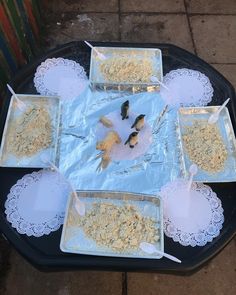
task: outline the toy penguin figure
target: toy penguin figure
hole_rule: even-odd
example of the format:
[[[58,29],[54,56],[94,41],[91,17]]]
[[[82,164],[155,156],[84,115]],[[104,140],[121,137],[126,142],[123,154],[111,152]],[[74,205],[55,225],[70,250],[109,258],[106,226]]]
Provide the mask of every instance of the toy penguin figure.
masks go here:
[[[121,106],[121,112],[122,120],[130,118],[129,117],[129,102],[128,100],[124,102]]]
[[[130,147],[130,148],[134,148],[134,146],[138,144],[138,132],[132,132],[129,136],[126,142],[125,141],[125,146],[128,142]]]
[[[145,115],[143,114],[139,115],[138,117],[136,117],[135,121],[131,127],[132,128],[134,128],[135,126],[136,131],[139,131],[143,128],[144,124],[144,119]]]

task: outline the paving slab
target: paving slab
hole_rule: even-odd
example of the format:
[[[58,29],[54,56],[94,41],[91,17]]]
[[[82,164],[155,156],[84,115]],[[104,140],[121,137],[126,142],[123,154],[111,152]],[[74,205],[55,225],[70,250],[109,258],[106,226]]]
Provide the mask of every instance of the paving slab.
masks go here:
[[[19,254],[14,251],[13,250],[10,258],[11,266],[6,282],[6,289],[5,294],[0,293],[3,295],[50,295],[54,294],[61,295],[90,295],[94,294],[99,295],[122,295],[122,273],[112,272],[81,271],[49,273],[44,273],[37,270],[22,258]]]
[[[226,248],[206,266],[196,273],[190,276],[178,276],[165,274],[135,273],[128,273],[128,295],[153,295],[157,294],[168,295],[172,294],[179,295],[201,294],[204,295],[218,295],[227,294],[231,295],[236,294],[236,240],[232,240]]]
[[[198,55],[210,63],[236,63],[236,52],[235,48],[236,40],[236,16],[201,15],[199,16],[191,16],[190,20],[197,52]]]
[[[79,13],[84,12],[117,12],[118,10],[118,0],[95,0],[97,1],[91,0],[59,0],[61,1],[55,0],[51,0],[47,2],[48,8],[48,9],[52,11],[54,13],[63,13],[65,14],[72,11]]]
[[[193,52],[193,46],[191,38],[186,15],[174,15],[170,14],[160,15],[150,15],[142,14],[138,15],[130,14],[123,14],[121,18],[121,40],[129,42],[140,42],[148,43],[146,42],[161,43],[161,42],[168,43],[172,43]]]
[[[139,0],[120,0],[121,11],[124,12],[185,12],[184,0],[164,0],[166,1],[160,0],[154,0],[156,1],[150,0],[143,1]]]
[[[55,19],[48,24],[47,33],[47,41],[51,47],[68,42],[82,40],[105,41],[117,41],[119,38],[119,19],[118,14],[108,13],[91,13],[87,14],[79,14],[72,18],[65,20],[62,18]]]
[[[223,76],[231,82],[235,89],[236,91],[236,64],[213,64],[211,65],[217,69]]]
[[[234,0],[223,0],[225,1],[219,0],[186,0],[187,11],[190,13],[213,14],[236,14],[236,1]]]

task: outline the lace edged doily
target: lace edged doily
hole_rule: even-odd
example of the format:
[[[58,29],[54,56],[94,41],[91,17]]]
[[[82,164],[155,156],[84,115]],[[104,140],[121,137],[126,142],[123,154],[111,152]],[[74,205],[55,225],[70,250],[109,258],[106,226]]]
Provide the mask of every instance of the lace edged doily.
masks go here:
[[[167,86],[168,90],[161,86],[161,95],[167,104],[174,106],[188,107],[205,106],[212,100],[213,94],[213,88],[209,79],[206,75],[198,71],[185,68],[173,70],[166,74],[163,79],[163,83]]]
[[[80,95],[88,84],[88,80],[84,68],[80,64],[72,60],[61,58],[50,58],[40,64],[37,69],[34,78],[34,84],[38,92],[42,95],[59,95],[63,99],[72,99]]]
[[[177,198],[176,206],[181,206],[182,204],[178,199],[178,189],[181,189],[187,182],[186,180],[178,179],[165,185],[161,190],[160,194],[164,201],[164,231],[167,236],[184,246],[204,246],[207,242],[211,242],[216,237],[220,234],[224,220],[223,210],[222,205],[220,200],[210,187],[200,183],[193,183],[191,189],[195,195],[195,200],[190,201],[190,214],[187,219],[173,216],[168,207],[168,198]],[[191,207],[191,201],[192,203],[192,210]]]
[[[39,237],[46,234],[47,236],[50,232],[58,230],[63,223],[64,219],[66,203],[70,190],[69,186],[59,174],[55,172],[44,170],[40,170],[40,171],[25,175],[22,179],[18,180],[16,184],[12,187],[5,203],[5,212],[7,219],[20,234],[25,234],[28,236],[32,236]]]

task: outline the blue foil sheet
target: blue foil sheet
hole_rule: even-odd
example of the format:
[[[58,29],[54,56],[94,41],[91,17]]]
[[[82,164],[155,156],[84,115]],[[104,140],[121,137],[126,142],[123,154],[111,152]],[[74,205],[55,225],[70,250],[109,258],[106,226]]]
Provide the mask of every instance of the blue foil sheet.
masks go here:
[[[168,106],[166,111],[162,117],[161,115],[166,106],[158,92],[147,92],[136,94],[132,94],[115,92],[93,91],[88,87],[76,100],[63,102],[62,127],[60,147],[60,163],[59,167],[61,171],[73,184],[76,189],[81,190],[103,190],[124,191],[137,193],[156,194],[164,184],[179,177],[183,176],[183,170],[180,159],[181,155],[180,142],[176,131],[177,125],[177,109]],[[116,110],[120,110],[121,104],[128,99],[133,112],[140,114],[146,114],[146,122],[152,127],[153,137],[152,143],[145,154],[133,160],[112,161],[106,169],[101,171],[96,171],[101,159],[96,158],[99,151],[96,150],[96,129],[100,117]]]

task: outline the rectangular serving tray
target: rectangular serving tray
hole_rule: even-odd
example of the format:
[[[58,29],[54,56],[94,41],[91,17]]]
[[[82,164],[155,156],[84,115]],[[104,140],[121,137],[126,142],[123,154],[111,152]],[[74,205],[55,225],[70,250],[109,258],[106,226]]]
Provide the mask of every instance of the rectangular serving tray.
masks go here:
[[[211,182],[209,183],[218,182],[216,183],[225,182],[236,182],[236,142],[234,132],[229,113],[226,107],[221,111],[218,121],[216,123],[218,127],[228,153],[224,168],[222,171],[215,173],[210,173],[201,169],[198,166],[198,173],[193,177],[194,181],[199,182]],[[192,163],[189,158],[185,150],[182,136],[185,132],[184,129],[189,126],[191,126],[194,120],[208,120],[211,114],[212,114],[218,110],[220,106],[209,106],[205,107],[192,107],[180,108],[178,112],[178,126],[177,131],[179,135],[181,153],[181,158],[180,160],[182,164],[184,176],[187,177],[189,168]]]
[[[104,90],[132,91],[134,92],[141,91],[150,91],[159,90],[160,86],[158,82],[142,83],[123,82],[119,83],[105,80],[99,68],[102,61],[98,58],[96,53],[94,49],[92,49],[90,61],[90,71],[89,78],[92,88],[96,88]],[[108,58],[114,57],[115,56],[119,57],[124,56],[134,56],[139,59],[146,58],[150,59],[153,65],[153,76],[156,76],[161,82],[163,79],[162,57],[162,53],[160,49],[152,48],[139,48],[117,47],[95,47],[99,52],[103,54]]]
[[[47,157],[47,159],[57,165],[59,160],[58,157],[58,145],[60,125],[61,115],[61,105],[59,97],[54,96],[28,95],[18,94],[17,95],[21,101],[22,100],[27,106],[36,105],[44,105],[47,109],[51,118],[52,130],[52,144],[48,148],[38,152],[35,155],[27,157],[17,157],[7,150],[7,146],[6,142],[9,135],[10,124],[14,124],[14,120],[18,118],[23,112],[16,107],[14,98],[12,96],[9,106],[4,128],[0,149],[0,166],[3,167],[34,168],[45,168],[49,167],[49,164],[45,163],[41,160],[41,156],[43,155]]]
[[[93,203],[100,203],[102,202],[114,204],[118,206],[121,206],[128,203],[137,207],[143,216],[153,217],[157,222],[157,227],[159,231],[160,240],[154,245],[161,251],[164,251],[163,222],[163,216],[162,201],[158,196],[154,196],[141,194],[136,194],[124,192],[100,191],[78,191],[77,193],[79,197],[85,204],[87,211],[91,207]],[[71,194],[68,199],[66,213],[60,243],[60,249],[64,252],[90,255],[119,257],[138,258],[160,259],[162,256],[156,254],[150,255],[143,252],[139,249],[134,251],[118,252],[106,247],[97,246],[93,240],[85,236],[81,228],[69,224],[70,215],[80,218],[74,206],[74,198],[76,197]]]

